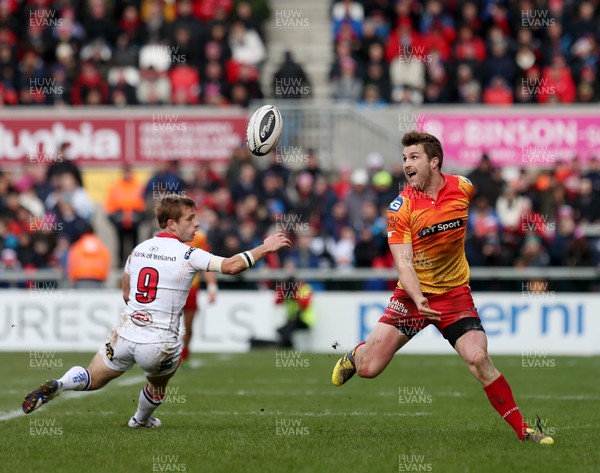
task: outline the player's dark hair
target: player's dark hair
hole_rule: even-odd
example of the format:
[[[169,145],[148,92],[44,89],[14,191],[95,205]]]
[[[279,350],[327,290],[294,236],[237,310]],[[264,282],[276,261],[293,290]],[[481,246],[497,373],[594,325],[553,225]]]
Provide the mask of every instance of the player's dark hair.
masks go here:
[[[169,194],[162,198],[157,204],[155,208],[156,217],[160,228],[162,229],[166,228],[168,220],[171,219],[177,221],[183,216],[184,209],[189,208],[195,208],[195,204],[193,200],[185,196],[178,194]]]
[[[421,144],[429,160],[430,160],[434,157],[439,157],[439,168],[442,169],[443,159],[443,152],[441,143],[436,137],[428,133],[416,131],[411,131],[404,134],[402,138],[402,144],[404,147]]]

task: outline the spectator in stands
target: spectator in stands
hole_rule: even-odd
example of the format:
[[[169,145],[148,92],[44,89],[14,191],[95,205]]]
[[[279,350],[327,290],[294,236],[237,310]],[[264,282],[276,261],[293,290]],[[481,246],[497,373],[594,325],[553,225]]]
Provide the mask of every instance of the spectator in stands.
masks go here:
[[[256,168],[256,162],[252,158],[250,153],[244,144],[233,149],[232,155],[229,160],[229,164],[225,173],[225,179],[228,187],[231,188],[239,178],[242,167],[246,164]]]
[[[170,33],[169,29],[169,25],[164,16],[164,12],[161,2],[155,1],[147,2],[145,14],[142,19],[144,23],[142,27],[142,39],[144,43],[159,43],[168,38]]]
[[[133,174],[129,165],[125,165],[122,170],[122,178],[114,182],[109,189],[105,205],[105,209],[108,217],[115,228],[117,234],[119,266],[123,266],[130,252],[138,244],[138,227],[143,220],[145,205],[142,195],[143,190],[142,186],[137,180]]]
[[[51,188],[59,185],[58,179],[62,174],[69,173],[74,177],[77,186],[83,187],[83,181],[80,169],[73,160],[75,157],[72,152],[72,147],[70,142],[63,142],[58,145],[55,159],[51,161],[51,162],[47,169],[46,178]]]
[[[78,215],[75,211],[72,201],[67,198],[63,198],[61,197],[54,208],[50,209],[48,214],[44,216],[43,222],[51,223],[50,228],[52,228],[52,224],[56,225],[56,228],[60,236],[64,236],[69,242],[71,244],[78,240],[83,234],[87,221]]]
[[[73,283],[76,288],[93,288],[102,287],[108,278],[111,267],[111,260],[110,251],[102,241],[95,233],[91,225],[86,225],[83,235],[69,249],[67,260],[67,273],[69,278]]]
[[[127,67],[114,67],[109,71],[108,80],[110,88],[110,100],[112,104],[122,107],[129,105],[137,105],[136,87],[139,83],[139,73],[136,68],[129,66]]]
[[[363,203],[367,201],[375,201],[375,195],[369,186],[370,183],[368,173],[365,169],[355,169],[352,174],[351,181],[352,185],[352,189],[346,199],[346,203],[348,207],[349,220],[352,228],[360,228],[361,220],[361,214]]]
[[[385,57],[385,44],[383,38],[378,35],[375,21],[372,19],[367,19],[363,24],[359,50],[357,52],[357,56],[359,60],[366,63],[369,59],[371,48],[374,45],[379,45],[382,51],[382,57]]]
[[[375,85],[384,101],[389,102],[391,94],[390,71],[384,56],[384,50],[382,44],[378,43],[373,43],[370,47],[365,65],[365,77],[364,79],[365,85]]]
[[[246,96],[250,99],[254,100],[263,98],[263,94],[259,82],[259,71],[256,67],[241,64],[237,69],[237,75],[233,75],[228,81],[231,85],[230,89],[231,91],[231,98],[233,102],[233,89],[236,87],[242,87],[245,91]],[[288,126],[287,121],[285,126]]]
[[[387,207],[398,195],[398,188],[392,188],[393,180],[390,172],[383,170],[374,174],[372,178],[372,183],[375,193],[375,201],[377,208]]]
[[[373,234],[369,228],[365,226],[359,233],[359,237],[354,249],[354,255],[355,267],[362,268],[368,268],[372,267],[373,263],[380,253],[380,250],[374,239]]]
[[[180,177],[179,164],[178,160],[174,159],[162,163],[160,168],[149,180],[146,185],[144,192],[144,199],[147,203],[150,199],[154,201],[163,197],[169,193],[174,193],[178,194],[184,191],[186,184],[184,180]],[[155,205],[147,205],[147,208],[153,212]]]
[[[242,21],[247,29],[256,31],[264,42],[265,38],[260,18],[254,13],[253,8],[251,3],[247,1],[239,1],[235,6],[234,21]]]
[[[516,77],[515,61],[508,48],[508,41],[505,37],[499,40],[492,40],[490,48],[490,54],[485,62],[483,80],[485,84],[489,84],[493,78],[497,76],[503,78],[507,84],[513,84]]]
[[[308,171],[302,171],[296,176],[295,185],[296,196],[294,200],[295,204],[295,213],[300,217],[303,222],[310,222],[312,213],[316,205],[316,199],[314,193],[314,185],[315,179]]]
[[[573,103],[575,100],[576,90],[572,75],[570,70],[566,64],[564,56],[556,55],[552,59],[552,63],[543,69],[542,74],[542,83],[545,86],[540,88],[540,92],[538,96],[539,103]]]
[[[391,80],[391,101],[397,103],[407,103],[406,96],[408,96],[408,102],[414,104],[418,104],[422,102],[423,98],[422,93],[425,87],[425,66],[427,59],[423,52],[419,52],[419,47],[407,46],[404,51],[391,59],[389,71]]]
[[[331,214],[333,207],[338,200],[338,199],[335,193],[332,189],[327,178],[323,175],[320,174],[316,175],[313,189],[314,193],[315,207],[313,210],[313,216],[315,216],[315,222],[321,227],[327,215]]]
[[[201,93],[201,102],[204,104],[212,104],[219,103],[229,94],[228,85],[224,77],[222,67],[218,61],[211,61],[206,65],[205,74],[202,80]]]
[[[231,49],[232,59],[238,63],[256,66],[260,66],[266,58],[266,49],[260,37],[256,31],[247,28],[243,21],[237,20],[231,26],[229,37],[229,45]]]
[[[354,229],[348,226],[341,228],[340,237],[334,244],[331,250],[331,254],[336,268],[342,270],[348,270],[354,266],[354,250],[356,243],[356,238]]]
[[[193,2],[193,12],[195,17],[204,22],[218,20],[219,18],[228,16],[231,12],[233,7],[233,2],[230,0],[208,0],[201,2]]]
[[[492,163],[489,155],[484,154],[481,159],[478,165],[472,172],[467,175],[468,179],[472,182],[475,188],[475,195],[482,195],[486,197],[491,206],[495,206],[496,201],[502,190],[503,182],[499,171]]]
[[[593,189],[594,195],[600,197],[600,162],[597,157],[593,156],[588,161],[587,171],[583,175],[583,177],[591,180]]]
[[[14,249],[10,248],[5,248],[0,251],[0,270],[5,271],[17,271],[22,268],[21,264],[18,259],[17,253]],[[12,285],[9,283],[2,283],[1,287],[9,287]],[[18,285],[13,283],[12,286]]]
[[[339,199],[333,206],[330,214],[326,215],[323,224],[324,233],[337,241],[341,236],[341,232],[343,227],[351,226],[349,214],[348,210],[348,206],[345,201]]]
[[[114,44],[116,38],[117,32],[115,24],[108,13],[107,8],[107,3],[103,0],[90,0],[88,6],[90,15],[85,17],[84,28],[86,35],[86,39],[89,41],[99,38],[104,40],[109,43]]]
[[[456,60],[461,61],[482,63],[486,58],[486,50],[484,41],[480,37],[475,35],[473,29],[466,25],[464,25],[459,28],[457,41],[454,45],[454,56]]]
[[[235,202],[240,201],[250,194],[258,194],[258,187],[257,172],[255,167],[248,163],[246,163],[241,166],[239,174],[236,180],[231,187],[231,195],[234,201]]]
[[[267,171],[262,176],[259,189],[259,202],[266,207],[272,215],[275,209],[282,210],[282,213],[289,213],[293,207],[291,200],[289,198],[284,186],[283,180],[275,173],[271,171]],[[299,213],[300,217],[303,217],[302,213]]]
[[[323,254],[320,255],[311,248],[311,234],[308,232],[300,232],[296,234],[296,242],[289,251],[286,257],[286,265],[291,265],[297,269],[314,269],[323,267],[322,260],[324,258]]]
[[[310,81],[303,68],[299,63],[294,60],[293,53],[288,50],[284,52],[283,61],[273,76],[272,87],[272,93],[275,98],[282,99],[301,99],[310,97],[311,86]]]
[[[169,76],[171,83],[171,102],[175,105],[194,105],[199,103],[200,85],[200,78],[197,70],[186,63],[182,63],[172,68],[169,72]]]
[[[504,259],[500,242],[500,237],[501,229],[499,220],[487,197],[480,195],[474,199],[474,205],[469,214],[469,218],[467,223],[467,227],[470,232],[470,245],[478,250],[474,253],[469,255],[471,264],[484,266],[491,265],[495,266],[507,264]]]
[[[93,63],[89,61],[82,63],[81,73],[76,79],[73,85],[71,93],[71,101],[73,105],[80,105],[89,104],[92,96],[96,102],[95,96],[99,95],[99,104],[108,104],[109,94],[109,90],[108,85],[102,77]]]
[[[95,211],[95,205],[84,188],[77,181],[76,177],[71,172],[64,172],[57,177],[57,187],[50,193],[45,202],[45,207],[51,210],[55,208],[60,201],[67,202],[71,204],[77,216],[87,221],[91,221]]]
[[[350,192],[352,188],[351,179],[352,171],[352,167],[348,164],[344,162],[339,168],[337,172],[337,177],[333,183],[332,187],[336,195],[339,200],[344,200]]]
[[[332,97],[337,100],[343,100],[358,101],[361,99],[363,86],[362,80],[358,77],[356,61],[350,57],[346,57],[341,59],[340,63],[341,67],[341,74],[339,78],[335,79],[331,85],[332,93]]]
[[[474,76],[473,71],[469,65],[465,64],[462,64],[458,66],[456,75],[458,96],[456,98],[459,103],[470,104],[479,103],[481,100],[481,84]]]
[[[578,4],[578,8],[576,16],[574,15],[569,28],[570,32],[574,38],[579,38],[588,35],[596,35],[598,32],[598,23],[597,16],[595,11],[596,5],[590,1],[583,1]]]
[[[513,92],[506,82],[503,77],[497,76],[492,78],[490,85],[485,90],[483,94],[483,103],[493,105],[511,105],[513,102]]]
[[[531,200],[528,196],[517,194],[515,188],[510,185],[505,185],[503,192],[496,200],[495,209],[500,224],[504,230],[513,233],[522,233],[522,222],[532,209],[532,205]]]
[[[134,5],[130,4],[125,6],[121,17],[118,23],[119,36],[123,35],[127,38],[128,42],[140,46],[142,43],[144,34],[142,28],[142,23],[138,8]]]
[[[208,61],[215,60],[219,61],[224,68],[226,63],[231,58],[232,54],[231,49],[228,43],[227,32],[224,24],[216,23],[211,26],[208,41],[205,43],[203,51],[203,62],[205,65]],[[200,76],[204,75],[202,70]]]
[[[171,97],[171,83],[166,73],[159,71],[150,66],[149,68],[140,70],[140,82],[137,88],[137,99],[140,104],[151,105],[160,105],[170,103]]]
[[[551,63],[554,56],[558,55],[567,56],[569,53],[569,48],[572,43],[572,39],[569,33],[564,31],[563,25],[559,18],[553,18],[554,20],[548,27],[546,31],[546,36],[541,46],[542,65],[546,65]]]
[[[575,220],[581,223],[595,223],[600,221],[600,208],[597,204],[597,200],[595,197],[592,180],[588,178],[582,178],[580,182],[578,193],[573,202],[574,216]]]

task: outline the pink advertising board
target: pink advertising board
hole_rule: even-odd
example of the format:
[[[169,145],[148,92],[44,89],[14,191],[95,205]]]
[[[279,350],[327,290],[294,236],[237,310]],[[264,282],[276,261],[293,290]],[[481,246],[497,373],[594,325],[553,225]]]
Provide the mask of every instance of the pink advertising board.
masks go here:
[[[551,167],[556,161],[578,157],[585,163],[592,155],[600,158],[600,108],[595,112],[585,111],[579,112],[571,108],[562,112],[558,109],[522,112],[515,109],[498,110],[490,111],[478,109],[472,111],[467,108],[454,110],[430,112],[426,110],[417,114],[412,114],[412,119],[418,129],[432,133],[440,139],[444,148],[445,159],[452,165],[470,167],[477,164],[483,153],[487,153],[496,165],[523,167]]]

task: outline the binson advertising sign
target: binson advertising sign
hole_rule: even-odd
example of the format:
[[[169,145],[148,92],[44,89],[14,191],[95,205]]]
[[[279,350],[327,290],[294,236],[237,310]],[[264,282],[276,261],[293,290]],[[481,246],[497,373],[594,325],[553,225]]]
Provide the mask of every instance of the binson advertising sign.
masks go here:
[[[425,111],[408,114],[409,124],[405,113],[400,115],[400,129],[410,127],[434,134],[442,142],[445,156],[451,164],[463,167],[472,167],[477,165],[483,153],[487,153],[495,164],[499,166],[553,168],[556,161],[571,160],[576,156],[584,163],[594,156],[600,158],[600,111],[578,110],[571,108],[560,111],[538,107],[535,111],[512,108],[503,110],[469,109],[460,109],[444,111]]]

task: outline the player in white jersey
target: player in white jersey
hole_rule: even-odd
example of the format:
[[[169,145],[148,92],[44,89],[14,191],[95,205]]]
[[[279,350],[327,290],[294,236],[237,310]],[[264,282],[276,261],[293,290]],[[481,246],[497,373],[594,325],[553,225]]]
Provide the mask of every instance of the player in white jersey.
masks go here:
[[[198,227],[194,202],[189,198],[177,195],[171,195],[161,199],[156,208],[157,220],[162,231],[154,237],[139,244],[132,252],[127,261],[123,275],[123,297],[127,305],[121,318],[87,368],[76,366],[72,367],[59,379],[50,379],[26,396],[22,405],[24,413],[30,413],[66,390],[97,390],[133,367],[137,363],[145,372],[148,382],[140,393],[137,411],[127,424],[133,428],[153,428],[161,426],[160,421],[152,416],[164,397],[168,381],[175,373],[179,364],[182,348],[178,335],[180,317],[193,279],[197,271],[214,271],[234,275],[244,271],[269,254],[291,246],[290,240],[282,233],[276,233],[265,239],[262,245],[229,258],[223,258],[185,244],[193,239],[194,234]]]

